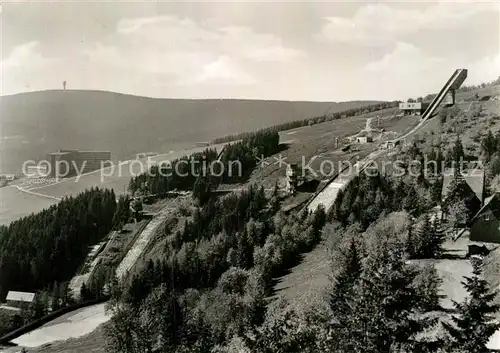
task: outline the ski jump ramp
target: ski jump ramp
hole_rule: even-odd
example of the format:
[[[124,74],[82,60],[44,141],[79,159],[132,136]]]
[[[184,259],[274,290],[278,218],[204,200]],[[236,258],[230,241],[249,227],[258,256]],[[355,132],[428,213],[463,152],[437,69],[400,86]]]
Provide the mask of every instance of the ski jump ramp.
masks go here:
[[[460,87],[467,77],[467,69],[457,69],[451,76],[446,83],[441,89],[437,95],[436,95],[422,115],[420,123],[408,133],[393,140],[385,142],[389,145],[393,146],[397,143],[409,136],[418,130],[428,120],[433,117],[437,110],[445,100],[445,104],[450,105],[455,104],[455,94],[456,90]]]
[[[467,77],[467,69],[456,69],[442,88],[429,105],[423,114],[418,125],[409,132],[393,140],[385,142],[388,149],[394,146],[407,137],[419,130],[437,111],[437,110],[446,98],[446,104],[451,105],[455,104],[455,92],[460,87]],[[360,166],[354,169],[352,174],[347,176],[341,173],[330,180],[328,185],[311,200],[306,207],[312,213],[320,204],[324,206],[327,212],[334,203],[339,191],[346,187],[353,178],[367,167],[371,161],[383,154],[384,150],[379,150],[374,152],[363,161],[361,161]]]

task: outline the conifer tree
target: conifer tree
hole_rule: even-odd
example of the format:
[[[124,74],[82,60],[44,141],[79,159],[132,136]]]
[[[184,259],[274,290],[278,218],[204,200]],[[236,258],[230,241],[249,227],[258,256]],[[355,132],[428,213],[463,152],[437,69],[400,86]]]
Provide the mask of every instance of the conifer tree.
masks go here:
[[[497,293],[490,290],[487,281],[481,278],[482,272],[479,264],[474,264],[472,276],[466,277],[462,283],[469,295],[462,303],[453,302],[458,314],[452,318],[453,323],[443,323],[444,327],[451,337],[451,349],[460,349],[471,353],[482,353],[487,351],[486,346],[491,336],[500,328],[500,324],[493,321],[495,313],[500,309],[500,305],[492,304]]]
[[[193,191],[193,197],[199,201],[200,205],[204,205],[207,202],[210,197],[212,189],[212,186],[210,181],[208,177],[204,176],[199,176],[196,180],[193,186],[192,193]]]
[[[395,349],[410,351],[415,351],[418,344],[415,337],[432,324],[432,320],[421,318],[416,313],[421,300],[412,285],[414,279],[417,273],[405,263],[402,249],[392,249],[386,248],[375,258],[367,258],[363,265],[363,270],[359,281],[354,290],[356,295],[351,308],[351,318],[345,325],[347,334],[342,337],[342,346],[346,352],[361,353],[370,353],[391,352]]]
[[[498,146],[496,138],[495,138],[492,133],[489,129],[487,136],[482,139],[481,144],[481,148],[483,153],[486,160],[487,161],[489,161],[494,153],[497,152],[497,146]]]
[[[431,221],[431,225],[433,237],[431,240],[432,240],[431,245],[435,257],[440,257],[442,254],[442,245],[446,238],[443,227],[442,228],[441,220],[439,219],[437,214],[435,214],[433,220]]]
[[[237,255],[236,258],[236,262],[237,266],[246,269],[252,267],[253,263],[253,246],[249,239],[246,231],[237,234],[237,246],[236,251]]]
[[[418,294],[419,299],[418,306],[419,310],[423,312],[431,311],[439,309],[439,302],[440,298],[439,289],[443,281],[441,277],[438,274],[433,264],[426,264],[423,268],[419,268],[418,273],[414,280],[412,284]]]
[[[412,184],[407,191],[407,192],[406,196],[403,201],[403,209],[408,212],[411,213],[414,211],[418,210],[418,206],[419,208],[418,202],[419,198],[414,186]]]
[[[122,228],[124,224],[125,224],[129,221],[130,215],[130,200],[128,196],[120,196],[118,202],[116,210],[113,217],[113,223],[115,228],[118,229]]]
[[[410,219],[410,224],[408,228],[408,232],[406,240],[406,246],[405,250],[409,257],[411,258],[415,258],[416,256],[417,249],[415,231],[414,229],[415,227],[414,223],[412,219]]]
[[[412,258],[438,258],[441,252],[441,246],[444,240],[444,234],[439,221],[436,216],[431,221],[428,215],[424,214],[415,228],[415,230],[411,229],[407,239],[407,246],[406,246],[408,255]]]
[[[415,256],[418,258],[426,258],[433,257],[433,250],[432,246],[433,230],[431,226],[429,216],[426,214],[424,214],[420,223],[417,228],[417,234],[418,244],[416,250]]]
[[[405,198],[406,194],[406,190],[407,188],[402,178],[399,178],[397,182],[396,183],[393,201],[393,209],[396,210],[401,210],[402,208],[403,201]]]
[[[276,181],[274,186],[272,195],[270,203],[271,205],[271,212],[274,214],[279,210],[280,206],[279,194],[279,190],[278,181]]]
[[[335,318],[339,321],[343,321],[345,317],[351,314],[349,309],[350,305],[349,303],[352,299],[354,295],[354,286],[361,273],[361,261],[359,252],[354,238],[352,238],[346,253],[343,257],[343,262],[333,281],[333,287],[330,296],[330,307]]]
[[[335,199],[333,206],[332,205],[330,212],[332,221],[334,219],[341,221],[342,223],[343,221],[344,214],[342,211],[342,207],[341,209],[344,192],[341,188],[338,192],[337,196]]]
[[[425,170],[425,166],[421,165],[419,170],[419,174],[417,178],[417,185],[425,187],[427,186],[427,183],[425,175],[426,171]]]
[[[59,285],[59,298],[61,298],[61,306],[65,306],[69,305],[74,304],[74,295],[73,291],[69,288],[69,282],[64,282]]]
[[[52,311],[54,311],[58,310],[61,306],[61,299],[60,294],[61,294],[58,283],[56,282],[54,282],[52,289],[51,308]]]
[[[431,184],[430,189],[431,197],[433,202],[440,203],[441,199],[442,191],[442,179],[440,178],[436,178]]]
[[[48,303],[47,296],[45,292],[40,292],[35,295],[35,296],[33,301],[30,306],[30,318],[31,320],[35,320],[40,318],[47,314],[48,310]]]
[[[448,214],[451,207],[461,202],[470,203],[470,190],[467,185],[464,177],[457,167],[453,172],[453,177],[448,187],[446,198],[444,201],[444,207]]]
[[[460,169],[460,164],[463,160],[465,156],[464,149],[461,140],[459,136],[456,137],[455,143],[452,149],[452,157],[454,164],[455,169]]]
[[[445,164],[445,158],[442,151],[441,147],[438,147],[437,150],[436,160],[438,168],[439,169],[435,172],[438,174],[441,174],[444,168]]]
[[[80,300],[83,302],[89,299],[90,294],[85,283],[82,283],[80,290]]]

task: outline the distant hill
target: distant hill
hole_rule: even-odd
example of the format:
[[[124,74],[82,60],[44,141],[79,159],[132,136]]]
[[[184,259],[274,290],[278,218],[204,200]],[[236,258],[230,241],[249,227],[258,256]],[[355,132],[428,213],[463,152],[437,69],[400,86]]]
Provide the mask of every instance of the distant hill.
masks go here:
[[[373,101],[331,102],[304,102],[218,99],[200,100],[178,99],[158,99],[128,95],[102,91],[58,90],[50,90],[0,97],[1,116],[0,133],[1,140],[0,171],[4,173],[19,172],[23,161],[45,159],[47,153],[62,148],[71,148],[87,150],[110,150],[115,161],[133,158],[138,152],[166,152],[170,150],[188,148],[199,142],[230,134],[249,131],[281,123],[369,105],[377,102]]]

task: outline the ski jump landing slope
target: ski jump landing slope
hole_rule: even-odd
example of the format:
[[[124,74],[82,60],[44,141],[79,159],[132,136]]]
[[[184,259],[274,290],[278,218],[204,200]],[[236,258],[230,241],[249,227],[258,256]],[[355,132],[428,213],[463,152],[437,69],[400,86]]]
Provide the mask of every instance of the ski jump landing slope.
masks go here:
[[[119,280],[123,280],[137,261],[143,254],[145,250],[149,243],[172,210],[171,207],[166,206],[162,209],[147,225],[141,233],[118,267],[116,271],[116,275]]]

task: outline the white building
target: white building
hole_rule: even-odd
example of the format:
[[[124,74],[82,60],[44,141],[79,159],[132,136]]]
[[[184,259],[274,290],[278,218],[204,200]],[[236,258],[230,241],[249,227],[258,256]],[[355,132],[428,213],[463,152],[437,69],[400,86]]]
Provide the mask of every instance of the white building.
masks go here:
[[[26,306],[30,305],[34,300],[35,298],[35,293],[26,292],[10,291],[9,291],[6,299],[6,303],[8,306],[20,308]]]

